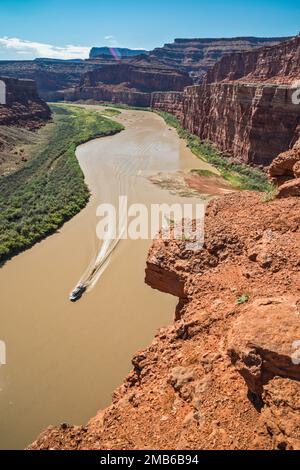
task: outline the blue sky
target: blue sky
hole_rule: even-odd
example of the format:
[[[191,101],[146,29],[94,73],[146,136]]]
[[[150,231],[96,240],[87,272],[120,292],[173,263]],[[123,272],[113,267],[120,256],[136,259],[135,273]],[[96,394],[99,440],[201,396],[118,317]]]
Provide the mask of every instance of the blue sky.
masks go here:
[[[300,0],[250,0],[252,2],[216,0],[159,0],[140,1],[132,0],[105,0],[0,0],[0,59],[28,59],[36,57],[48,57],[67,58],[86,57],[90,47],[104,45],[123,47],[152,49],[167,42],[172,42],[175,37],[219,37],[242,36],[285,36],[298,34],[300,30]]]

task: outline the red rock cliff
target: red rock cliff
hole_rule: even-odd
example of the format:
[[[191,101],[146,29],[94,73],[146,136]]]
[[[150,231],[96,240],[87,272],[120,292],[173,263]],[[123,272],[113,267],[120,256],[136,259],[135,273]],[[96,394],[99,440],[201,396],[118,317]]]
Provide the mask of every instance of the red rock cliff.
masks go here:
[[[42,99],[50,101],[61,98],[61,91],[65,89],[79,85],[82,75],[87,71],[95,69],[98,66],[88,61],[81,61],[77,62],[58,60],[49,60],[38,59],[30,61],[0,61],[0,75],[15,78],[34,80],[37,84],[38,92]]]
[[[204,249],[191,250],[184,241],[158,239],[153,244],[147,261],[146,281],[151,287],[181,297],[182,301],[177,310],[177,318],[173,325],[159,331],[150,347],[136,354],[132,360],[133,370],[122,385],[114,394],[112,405],[99,413],[85,426],[70,426],[50,427],[31,445],[31,449],[290,449],[300,449],[300,373],[298,341],[300,337],[299,296],[300,204],[299,197],[262,203],[260,193],[234,193],[211,203],[207,211]]]
[[[265,85],[236,83],[213,83],[187,87],[183,93],[153,93],[152,105],[154,109],[166,111],[175,115],[185,129],[205,140],[209,140],[216,144],[220,150],[243,162],[264,165],[269,165],[278,154],[289,148],[291,144],[295,141],[297,129],[300,122],[300,105],[293,104],[292,99],[293,90],[286,86]]]
[[[246,52],[230,54],[223,57],[217,62],[213,68],[208,71],[207,78],[207,83],[226,80],[242,80],[250,83],[257,82],[279,83],[288,84],[296,80],[300,79],[300,34],[292,39],[271,47],[262,48]]]
[[[153,95],[152,104],[153,109],[163,110],[175,114],[179,119],[182,126],[202,139],[209,139],[218,146],[220,150],[243,162],[264,165],[269,165],[278,154],[291,148],[299,136],[300,112],[300,106],[293,98],[295,91],[288,84],[300,77],[300,36],[291,40],[272,47],[246,53],[229,55],[221,60],[208,75],[207,83],[196,86],[187,87],[182,94],[166,93],[157,93]],[[224,79],[240,78],[240,80],[228,82],[216,81]],[[258,83],[261,81],[273,81],[275,84],[263,83]],[[279,85],[275,82],[286,82],[286,85]],[[242,78],[245,73],[249,74]]]
[[[149,107],[151,102],[151,92],[158,90],[164,91],[169,90],[180,91],[192,83],[191,78],[185,73],[162,66],[152,59],[140,56],[140,58],[126,62],[102,65],[95,71],[89,72],[84,75],[79,86],[65,93],[65,98],[70,99],[92,99],[116,102],[139,106],[145,106]]]
[[[0,81],[3,83],[2,88],[5,98],[0,105],[0,125],[11,125],[24,126],[31,129],[37,128],[50,118],[51,113],[49,108],[45,102],[39,98],[35,82],[31,80],[23,80],[4,77],[0,77]]]
[[[166,44],[162,48],[157,48],[150,52],[150,55],[158,59],[162,62],[173,67],[175,66],[192,73],[196,77],[203,77],[208,69],[211,67],[222,57],[235,52],[242,52],[265,46],[271,46],[288,39],[280,37],[274,38],[239,37],[233,38],[207,38],[175,39],[174,43]]]

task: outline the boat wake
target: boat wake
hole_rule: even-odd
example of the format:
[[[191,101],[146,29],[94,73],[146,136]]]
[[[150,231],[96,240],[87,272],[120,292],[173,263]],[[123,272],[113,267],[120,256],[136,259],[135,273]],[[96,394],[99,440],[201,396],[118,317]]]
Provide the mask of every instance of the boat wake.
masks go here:
[[[95,286],[110,264],[113,254],[121,241],[126,229],[127,218],[126,209],[121,207],[121,214],[118,202],[120,196],[127,196],[128,201],[136,196],[135,191],[135,187],[136,179],[142,176],[151,163],[151,159],[147,158],[146,154],[153,151],[153,143],[146,145],[133,145],[130,154],[130,159],[125,159],[123,154],[118,155],[110,164],[104,161],[103,172],[106,175],[101,182],[101,202],[109,202],[113,204],[116,209],[117,220],[120,221],[117,238],[109,238],[104,240],[99,240],[95,255],[70,296],[70,301],[75,301],[80,299],[84,292],[90,292]],[[115,231],[113,226],[111,227],[111,237]]]

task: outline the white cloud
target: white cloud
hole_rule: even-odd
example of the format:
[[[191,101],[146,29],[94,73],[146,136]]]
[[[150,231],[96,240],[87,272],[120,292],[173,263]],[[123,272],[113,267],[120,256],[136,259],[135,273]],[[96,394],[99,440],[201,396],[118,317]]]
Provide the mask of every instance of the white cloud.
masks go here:
[[[108,44],[108,46],[115,47],[120,47],[119,43],[118,42],[118,41],[114,35],[108,35],[104,37],[104,39]]]
[[[34,42],[17,38],[0,37],[0,50],[3,48],[16,54],[24,56],[41,57],[47,58],[64,59],[74,59],[87,58],[89,54],[90,47],[67,45],[63,47],[56,46],[49,44]]]

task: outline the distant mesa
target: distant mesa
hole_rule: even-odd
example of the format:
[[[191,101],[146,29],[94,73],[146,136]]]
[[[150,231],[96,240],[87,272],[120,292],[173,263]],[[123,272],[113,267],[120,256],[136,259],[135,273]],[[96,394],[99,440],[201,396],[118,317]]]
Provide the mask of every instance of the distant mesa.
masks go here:
[[[235,53],[243,52],[266,46],[272,46],[288,38],[271,38],[239,37],[237,38],[206,38],[176,39],[173,43],[167,44],[152,51],[137,49],[101,47],[93,47],[90,52],[90,58],[85,60],[75,59],[66,60],[45,58],[39,58],[33,61],[28,60],[0,61],[0,75],[9,77],[36,80],[39,94],[45,100],[54,101],[63,99],[65,92],[80,86],[86,73],[114,64],[121,65],[129,62],[137,68],[147,67],[147,74],[150,68],[163,70],[170,69],[189,74],[194,83],[200,83],[204,78],[208,70],[222,57]],[[164,91],[166,84],[165,77],[155,77],[163,79],[163,86],[147,87],[149,91]],[[112,73],[110,85],[115,85],[115,69],[111,67]],[[124,99],[128,104],[128,95],[118,95],[118,99]],[[178,91],[178,86],[169,88],[170,91]],[[110,93],[105,93],[105,98],[110,100]],[[99,96],[99,87],[97,86],[97,96]],[[186,86],[192,83],[187,81]],[[124,83],[125,79],[118,83]],[[141,84],[145,84],[144,78]],[[169,87],[173,85],[169,81]],[[139,85],[136,91],[140,91]]]
[[[93,47],[90,52],[89,57],[90,59],[94,59],[103,56],[109,56],[113,58],[124,58],[133,57],[142,54],[149,54],[149,51],[144,50],[140,49],[118,48],[108,47]]]
[[[243,52],[263,47],[276,45],[291,38],[289,37],[272,37],[268,38],[250,37],[233,37],[231,38],[189,38],[191,39],[179,38],[175,39],[173,43],[166,44],[162,47],[155,48],[150,54],[158,59],[165,64],[182,69],[190,73],[196,80],[201,79],[210,68],[222,57],[235,52]]]
[[[50,62],[48,63],[55,62],[82,62],[85,60],[83,59],[66,59],[48,58],[41,58],[43,57],[34,59],[34,62]]]

